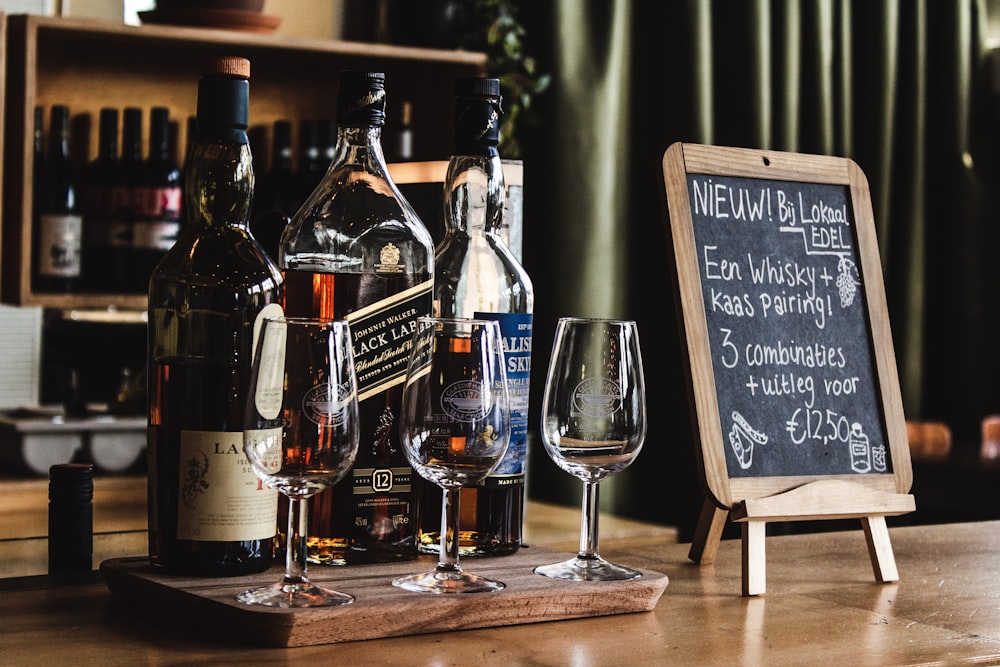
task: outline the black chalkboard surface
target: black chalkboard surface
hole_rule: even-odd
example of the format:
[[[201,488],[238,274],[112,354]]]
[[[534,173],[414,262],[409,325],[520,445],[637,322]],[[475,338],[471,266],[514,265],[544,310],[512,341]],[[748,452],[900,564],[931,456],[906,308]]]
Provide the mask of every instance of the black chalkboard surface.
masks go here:
[[[668,242],[672,251],[674,287],[678,302],[700,470],[707,500],[691,552],[702,562],[710,562],[725,519],[747,522],[744,594],[763,593],[763,524],[769,521],[861,517],[879,581],[897,578],[883,517],[914,510],[909,452],[868,184],[859,166],[847,158],[678,143],[664,153],[663,172],[668,209]]]
[[[845,186],[689,173],[687,183],[699,270],[728,471],[730,477],[891,473],[878,380],[874,369],[865,295],[860,274],[849,189]]]

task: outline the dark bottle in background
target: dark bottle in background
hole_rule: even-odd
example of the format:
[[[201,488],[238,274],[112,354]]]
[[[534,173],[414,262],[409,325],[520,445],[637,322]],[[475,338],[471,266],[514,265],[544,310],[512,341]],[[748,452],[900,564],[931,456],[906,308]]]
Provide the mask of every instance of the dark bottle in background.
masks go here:
[[[256,324],[266,315],[281,314],[282,275],[252,235],[248,223],[254,184],[252,156],[247,136],[250,62],[244,58],[222,57],[207,63],[198,85],[197,135],[185,164],[185,201],[187,224],[179,239],[161,260],[150,279],[148,301],[149,421],[148,446],[149,492],[149,551],[152,565],[172,571],[202,576],[239,575],[266,570],[272,561],[277,523],[277,492],[263,485],[245,462],[242,451],[244,409]]]
[[[381,145],[385,105],[384,73],[349,71],[340,73],[337,97],[337,145],[332,162],[319,186],[296,212],[282,240],[281,265],[285,278],[284,309],[287,315],[349,319],[354,332],[376,332],[355,342],[354,351],[359,373],[360,448],[351,474],[336,486],[309,499],[309,557],[311,562],[337,564],[383,562],[417,557],[411,485],[414,474],[400,444],[398,419],[408,351],[406,342],[417,317],[431,313],[434,244],[428,231],[389,176]]]
[[[118,174],[112,191],[113,207],[113,219],[110,226],[109,248],[109,259],[110,289],[119,292],[140,292],[145,289],[145,285],[136,285],[132,279],[133,266],[132,255],[132,240],[135,215],[133,203],[138,196],[138,190],[141,184],[143,161],[142,122],[142,109],[128,106],[123,112],[121,154],[118,166]]]
[[[533,283],[504,240],[503,227],[506,189],[502,164],[497,148],[502,115],[499,79],[493,78],[462,78],[455,83],[454,152],[450,158],[444,184],[444,210],[445,236],[436,248],[434,298],[436,316],[493,319],[500,323],[510,399],[511,427],[510,445],[500,464],[479,486],[461,489],[459,532],[459,552],[461,556],[511,554],[521,546],[525,492],[533,299]],[[421,479],[415,480],[418,491],[419,541],[421,551],[436,553],[440,542],[440,488]]]
[[[83,178],[83,208],[84,224],[83,247],[83,284],[86,289],[98,291],[112,291],[115,287],[112,236],[112,226],[116,215],[115,189],[120,173],[118,145],[119,111],[113,108],[102,108],[99,114],[98,149],[96,157],[86,167]]]
[[[413,160],[413,137],[412,114],[412,103],[407,100],[401,104],[400,121],[393,129],[390,142],[386,149],[387,159],[391,162],[404,162]]]
[[[329,164],[322,145],[320,122],[313,120],[305,120],[300,123],[298,165],[296,170],[298,185],[292,196],[297,210],[313,192],[318,185],[323,176],[325,165]]]
[[[38,211],[38,202],[41,190],[41,172],[45,157],[45,144],[44,107],[38,104],[34,109],[33,135],[33,139],[32,202],[32,212]]]
[[[133,278],[131,282],[141,293],[147,290],[149,277],[157,264],[177,240],[181,225],[181,205],[182,193],[180,168],[174,159],[170,139],[169,111],[162,107],[153,107],[150,114],[149,151],[143,166],[140,187],[135,190],[136,198],[133,204],[134,219],[132,241]]]
[[[281,235],[290,218],[295,212],[292,194],[296,190],[297,184],[292,153],[292,123],[286,120],[278,120],[272,124],[271,151],[271,160],[267,169],[258,180],[253,202],[252,231],[270,257],[277,262]]]
[[[70,154],[69,109],[66,105],[53,105],[50,110],[49,139],[48,151],[39,171],[37,196],[35,200],[33,246],[34,260],[33,289],[40,292],[68,292],[80,289],[82,273],[82,245],[83,223],[81,193]]]

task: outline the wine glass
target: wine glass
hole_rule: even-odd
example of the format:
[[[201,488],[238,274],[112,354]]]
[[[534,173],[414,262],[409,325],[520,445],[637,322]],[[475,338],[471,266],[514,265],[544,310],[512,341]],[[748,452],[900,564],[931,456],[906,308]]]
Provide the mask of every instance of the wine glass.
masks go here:
[[[308,580],[306,543],[308,505],[303,500],[334,486],[351,468],[359,447],[357,385],[348,322],[338,320],[276,317],[263,319],[258,337],[249,385],[244,432],[244,452],[261,482],[289,497],[285,575],[278,583],[249,589],[236,596],[239,601],[248,604],[287,608],[343,605],[353,602],[353,596],[324,588]]]
[[[535,573],[554,578],[587,581],[627,580],[641,577],[641,572],[605,560],[598,554],[598,482],[628,467],[641,450],[646,430],[644,380],[636,322],[605,319],[559,318],[543,393],[541,437],[547,453],[557,466],[584,482],[580,546],[578,555],[565,561],[536,567]]]
[[[506,584],[464,571],[459,564],[459,501],[461,488],[478,484],[497,466],[507,448],[510,435],[509,400],[499,325],[493,320],[421,317],[412,338],[412,349],[402,396],[401,438],[409,463],[424,478],[443,489],[439,560],[435,570],[394,579],[393,585],[411,591],[437,593],[466,593],[501,590]]]

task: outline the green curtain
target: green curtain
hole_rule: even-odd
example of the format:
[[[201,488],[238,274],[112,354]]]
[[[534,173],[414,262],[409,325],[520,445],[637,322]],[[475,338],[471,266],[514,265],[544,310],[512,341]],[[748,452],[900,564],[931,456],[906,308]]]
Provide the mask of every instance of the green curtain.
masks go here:
[[[631,468],[601,485],[603,510],[678,525],[687,537],[701,503],[668,264],[661,158],[673,141],[762,148],[851,157],[869,178],[906,417],[947,421],[959,443],[975,441],[982,415],[999,411],[1000,356],[991,346],[997,318],[989,307],[996,299],[995,223],[999,183],[984,37],[986,14],[984,0],[811,0],[686,0],[663,2],[620,0],[554,0],[550,3],[519,3],[541,70],[553,74],[552,87],[534,102],[534,122],[524,128],[525,192],[525,263],[536,287],[533,405],[537,412],[556,319],[564,315],[629,317],[638,321],[649,395],[649,431],[644,450]],[[573,504],[580,497],[579,483],[553,466],[538,443],[531,449],[529,495],[536,499]]]

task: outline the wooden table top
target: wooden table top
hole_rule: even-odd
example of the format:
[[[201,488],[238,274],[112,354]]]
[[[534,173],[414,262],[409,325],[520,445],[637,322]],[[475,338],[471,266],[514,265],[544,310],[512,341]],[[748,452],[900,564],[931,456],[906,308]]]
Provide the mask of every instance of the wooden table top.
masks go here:
[[[404,664],[603,665],[607,664],[762,665],[888,665],[977,663],[1000,663],[1000,522],[889,527],[901,581],[889,584],[876,584],[862,530],[767,537],[767,593],[751,598],[742,597],[740,540],[723,540],[714,564],[699,566],[688,559],[690,545],[675,543],[664,528],[613,530],[602,542],[602,554],[621,563],[666,574],[670,583],[653,611],[563,621],[294,648],[252,648],[227,642],[225,627],[195,629],[156,610],[120,605],[103,583],[8,591],[0,594],[0,639],[5,663],[18,665],[71,663],[108,665],[261,662],[283,663]],[[551,534],[557,549],[574,549],[566,539],[571,509],[535,506],[536,525],[552,524],[557,530],[536,533],[536,540]]]

